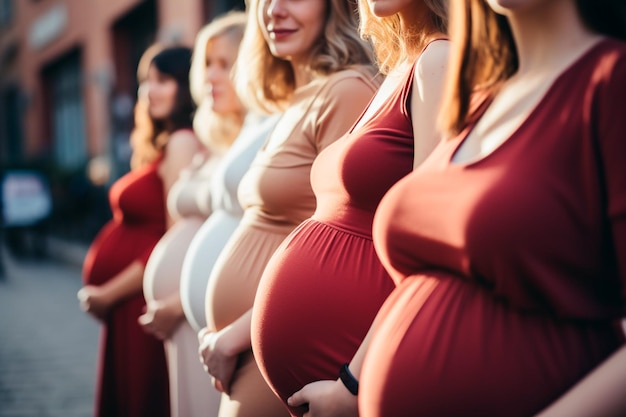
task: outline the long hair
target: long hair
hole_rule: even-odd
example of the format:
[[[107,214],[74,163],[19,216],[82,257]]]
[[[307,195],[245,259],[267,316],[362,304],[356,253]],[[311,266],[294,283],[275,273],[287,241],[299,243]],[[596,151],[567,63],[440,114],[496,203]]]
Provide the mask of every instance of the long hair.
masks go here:
[[[130,166],[132,170],[136,169],[153,161],[159,156],[160,152],[153,142],[154,132],[154,126],[148,111],[148,101],[146,95],[146,82],[148,70],[153,57],[163,49],[164,45],[156,43],[146,49],[139,60],[136,73],[138,85],[137,98],[134,108],[134,125],[130,135],[130,144],[132,151]]]
[[[507,18],[494,12],[484,0],[451,1],[451,36],[453,40],[449,77],[442,107],[446,110],[440,114],[440,127],[451,135],[457,134],[466,127],[472,115],[471,98],[474,93],[492,94],[500,84],[512,76],[518,69],[519,64],[516,46]],[[585,25],[594,32],[626,40],[626,3],[622,0],[576,0],[579,15]]]
[[[155,128],[154,134],[152,140],[157,149],[162,150],[166,145],[170,134],[177,130],[192,127],[192,116],[196,106],[192,99],[189,84],[189,76],[192,52],[190,48],[179,46],[164,48],[164,49],[152,58],[151,64],[162,74],[169,76],[176,82],[177,90],[173,106],[170,114],[165,119],[158,119],[152,118]]]
[[[369,40],[373,44],[376,55],[377,63],[381,73],[386,74],[402,60],[422,50],[427,40],[428,35],[435,32],[447,33],[448,25],[448,0],[423,0],[427,15],[427,21],[419,27],[402,28],[400,19],[398,14],[382,18],[376,17],[371,10],[367,1],[363,0],[359,2],[359,13],[361,18],[359,30],[363,38]]]
[[[207,50],[215,39],[223,37],[227,38],[236,53],[242,40],[246,23],[246,13],[238,11],[233,11],[216,18],[202,28],[197,34],[193,52],[189,77],[191,94],[198,107],[193,118],[193,125],[196,135],[208,149],[220,153],[230,146],[241,130],[247,111],[242,104],[241,111],[231,114],[217,114],[212,109],[212,103],[205,96],[205,83],[206,55]]]
[[[295,76],[290,62],[273,56],[264,38],[260,21],[260,8],[261,0],[250,0],[247,26],[240,51],[240,56],[245,56],[245,60],[239,58],[236,69],[236,87],[243,100],[260,111],[268,113],[285,110],[295,90]],[[373,52],[370,44],[361,39],[358,33],[358,20],[354,0],[322,0],[327,2],[328,8],[324,30],[319,40],[310,52],[309,69],[315,74],[326,75],[352,67],[363,67],[374,74],[373,59]]]

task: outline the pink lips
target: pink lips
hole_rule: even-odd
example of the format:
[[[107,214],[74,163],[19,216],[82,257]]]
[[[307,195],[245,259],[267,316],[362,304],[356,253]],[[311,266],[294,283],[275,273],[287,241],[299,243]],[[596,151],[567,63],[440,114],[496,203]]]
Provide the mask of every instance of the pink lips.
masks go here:
[[[283,39],[287,37],[296,32],[296,30],[294,29],[282,29],[279,28],[271,30],[271,33],[275,36],[273,36],[275,40]]]

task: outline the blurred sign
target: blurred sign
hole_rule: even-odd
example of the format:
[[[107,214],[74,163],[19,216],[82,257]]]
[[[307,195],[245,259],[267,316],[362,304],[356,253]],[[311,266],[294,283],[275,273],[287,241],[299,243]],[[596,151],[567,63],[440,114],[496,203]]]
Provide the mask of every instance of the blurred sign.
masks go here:
[[[41,16],[31,25],[29,33],[29,44],[35,49],[40,49],[57,38],[66,29],[68,21],[68,14],[66,6],[63,4],[58,4],[50,9]]]
[[[10,227],[29,226],[49,216],[52,209],[52,202],[49,188],[47,183],[42,175],[33,171],[9,171],[4,176],[1,183],[3,226]]]

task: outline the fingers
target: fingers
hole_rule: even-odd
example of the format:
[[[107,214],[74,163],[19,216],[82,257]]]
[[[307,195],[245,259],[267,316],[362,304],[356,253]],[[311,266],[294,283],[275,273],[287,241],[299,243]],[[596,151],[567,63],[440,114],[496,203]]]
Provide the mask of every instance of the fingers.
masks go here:
[[[197,336],[200,343],[201,345],[204,338],[207,334],[211,333],[211,330],[208,329],[208,327],[204,327],[198,332]]]
[[[211,376],[213,384],[216,390],[223,393],[229,394],[229,393],[225,391],[221,382],[216,378]]]
[[[301,389],[293,394],[291,397],[289,397],[287,401],[288,405],[292,406],[293,407],[297,407],[308,403],[308,399],[306,398],[306,394],[303,389]]]

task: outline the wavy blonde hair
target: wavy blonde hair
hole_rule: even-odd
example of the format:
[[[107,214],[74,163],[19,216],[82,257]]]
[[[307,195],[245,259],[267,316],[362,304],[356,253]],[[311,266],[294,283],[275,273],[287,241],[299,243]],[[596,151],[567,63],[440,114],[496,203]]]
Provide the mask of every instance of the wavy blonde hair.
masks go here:
[[[202,28],[197,34],[194,47],[190,71],[190,88],[192,96],[198,107],[194,115],[193,122],[194,131],[203,144],[212,152],[223,153],[232,143],[240,132],[246,115],[246,111],[242,104],[241,112],[226,114],[218,114],[213,111],[210,100],[206,100],[204,91],[206,62],[206,50],[215,39],[225,37],[232,43],[234,49],[237,50],[242,40],[247,20],[245,12],[233,11],[216,18]]]
[[[288,105],[295,89],[295,79],[291,62],[275,57],[271,52],[264,38],[259,19],[259,8],[262,0],[249,0],[248,5],[249,14],[245,33],[240,51],[240,56],[245,56],[245,60],[239,59],[236,68],[236,86],[240,96],[247,103],[261,112],[270,113],[284,110]],[[370,44],[364,41],[358,34],[358,22],[355,3],[350,0],[325,0],[328,6],[327,15],[323,33],[310,54],[309,69],[315,74],[326,75],[352,67],[360,67],[374,76],[373,52]]]
[[[386,74],[405,58],[416,54],[425,47],[428,40],[428,36],[436,32],[447,33],[448,25],[448,2],[444,0],[419,0],[424,4],[428,18],[427,22],[419,27],[403,28],[398,14],[381,18],[374,15],[369,6],[367,0],[359,0],[359,12],[361,20],[359,28],[362,37],[368,40],[373,44],[376,55],[377,64],[381,73]]]

